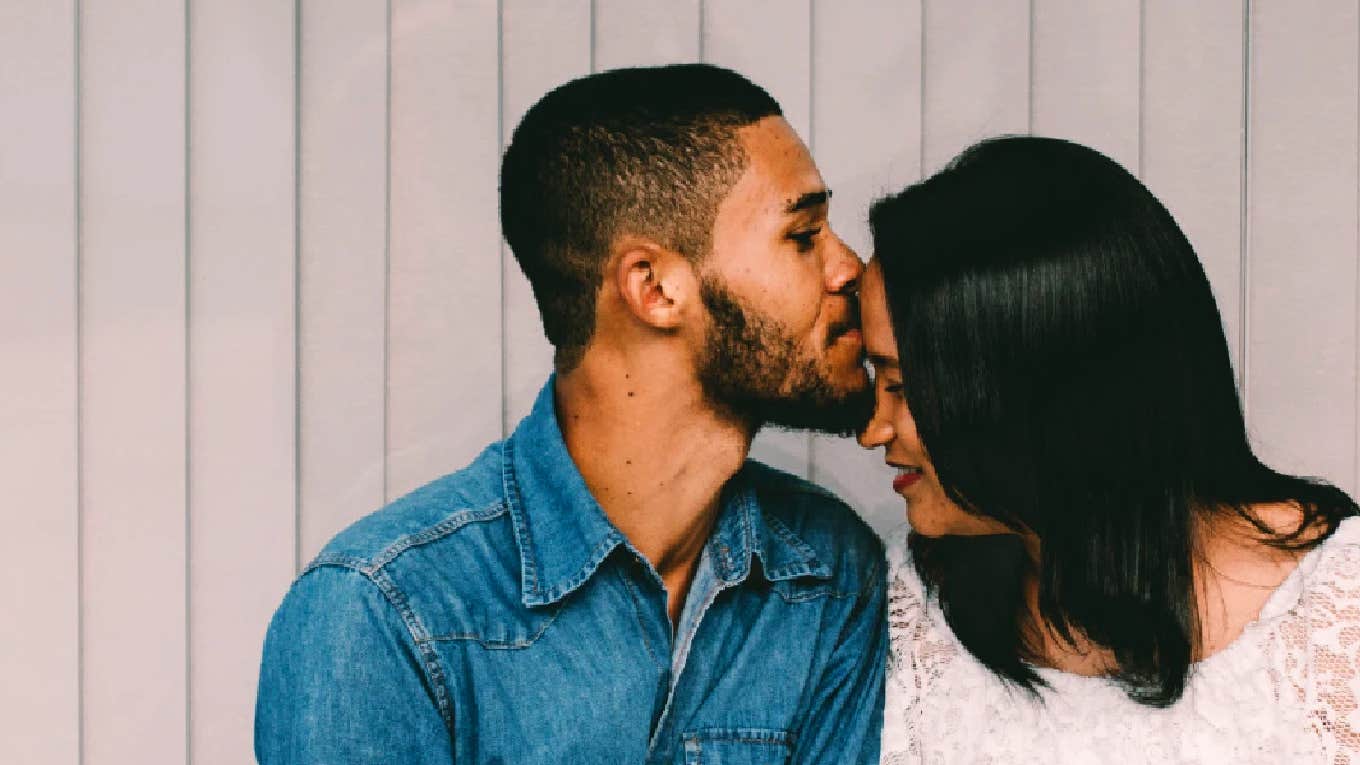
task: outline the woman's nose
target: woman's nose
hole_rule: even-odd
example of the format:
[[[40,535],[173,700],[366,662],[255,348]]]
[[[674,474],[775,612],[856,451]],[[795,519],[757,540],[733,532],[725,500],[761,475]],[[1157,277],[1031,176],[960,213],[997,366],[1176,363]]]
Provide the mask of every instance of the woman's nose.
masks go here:
[[[886,419],[879,416],[876,410],[874,415],[864,429],[858,436],[858,442],[864,449],[873,449],[887,444],[893,439],[894,435],[893,429]]]

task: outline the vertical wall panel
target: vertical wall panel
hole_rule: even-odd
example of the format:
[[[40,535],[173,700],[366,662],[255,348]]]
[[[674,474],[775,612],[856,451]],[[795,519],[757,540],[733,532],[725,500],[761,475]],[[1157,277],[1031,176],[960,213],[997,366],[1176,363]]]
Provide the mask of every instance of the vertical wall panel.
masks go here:
[[[1113,0],[1097,3],[1080,0],[1034,0],[1032,129],[1035,134],[1072,139],[1104,152],[1136,174],[1139,170],[1140,72],[1140,0]]]
[[[220,0],[25,1],[0,9],[0,329],[0,455],[13,506],[0,514],[0,552],[16,572],[1,589],[0,734],[5,757],[24,763],[246,761],[260,636],[299,555],[310,556],[337,529],[390,497],[458,467],[523,416],[551,365],[532,293],[500,239],[496,194],[500,147],[528,106],[557,84],[593,69],[704,58],[742,71],[772,90],[836,191],[832,224],[867,258],[866,206],[873,197],[935,170],[981,136],[1035,131],[1087,141],[1138,170],[1185,228],[1212,279],[1244,385],[1252,433],[1267,462],[1357,488],[1357,244],[1360,12],[1356,0],[1320,3],[1028,0],[644,0],[443,0],[236,2]],[[862,453],[851,442],[780,433],[759,438],[755,455],[828,484],[884,531],[902,520],[877,454]]]
[[[788,2],[781,0],[707,0],[703,20],[705,61],[737,70],[768,90],[780,104],[788,122],[806,143],[813,144],[811,113],[811,0]],[[751,451],[752,458],[805,477],[810,472],[811,438],[808,434],[767,429],[758,435]]]
[[[546,3],[529,0],[504,0],[502,24],[502,55],[501,59],[503,110],[502,139],[507,144],[516,125],[530,106],[555,86],[591,71],[591,4],[586,0]],[[552,350],[543,333],[540,316],[529,284],[507,246],[503,255],[504,380],[506,400],[505,426],[507,434],[528,411],[552,367]]]
[[[384,504],[385,352],[387,249],[387,140],[388,4],[362,0],[305,0],[301,5],[299,140],[299,408],[299,562],[305,565],[340,528]]]
[[[1241,325],[1241,243],[1244,81],[1243,62],[1243,0],[1186,3],[1175,0],[1147,0],[1144,18],[1144,82],[1142,156],[1143,180],[1172,213],[1199,255],[1214,289],[1233,358],[1240,357]]]
[[[79,751],[79,681],[77,415],[76,58],[75,3],[28,0],[0,9],[0,114],[7,115],[0,133],[0,355],[5,371],[0,377],[0,471],[7,496],[0,514],[0,555],[8,572],[0,586],[0,676],[0,734],[5,758],[13,762],[76,765]]]
[[[473,1],[396,0],[392,5],[390,278],[388,344],[388,497],[393,497],[466,464],[478,451],[501,436],[500,238],[498,221],[497,48],[496,3]]]
[[[189,183],[189,412],[190,756],[194,763],[239,763],[251,759],[253,707],[260,650],[268,620],[294,572],[295,546],[295,95],[294,6],[274,0],[198,0],[190,8]]]
[[[183,3],[166,0],[83,0],[81,7],[81,346],[83,674],[84,760],[91,763],[182,763],[186,753],[186,375],[185,154],[186,22]]]
[[[917,180],[920,174],[921,60],[921,0],[892,4],[863,0],[848,2],[816,0],[814,10],[812,132],[815,137],[814,155],[834,196],[830,220],[835,231],[866,261],[873,254],[867,223],[867,209],[874,199]],[[813,441],[813,479],[832,489],[864,515],[883,534],[905,521],[902,499],[890,489],[893,473],[884,467],[882,451],[866,452],[853,440],[816,436]]]
[[[700,29],[700,0],[595,0],[594,45],[593,58],[596,70],[633,66],[646,66],[695,61],[699,59]]]
[[[1264,460],[1280,469],[1319,475],[1356,491],[1357,84],[1357,3],[1255,3],[1251,4],[1249,183],[1247,406],[1249,421]]]
[[[923,174],[934,173],[963,148],[981,138],[1008,133],[1024,133],[1029,131],[1030,0],[924,0],[923,138],[922,142]]]

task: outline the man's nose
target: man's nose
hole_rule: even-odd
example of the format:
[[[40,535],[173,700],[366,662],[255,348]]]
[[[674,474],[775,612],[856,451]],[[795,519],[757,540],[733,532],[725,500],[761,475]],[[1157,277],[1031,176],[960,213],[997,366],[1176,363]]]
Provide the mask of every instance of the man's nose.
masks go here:
[[[827,286],[830,293],[856,292],[865,267],[854,251],[838,236],[834,236],[834,241],[826,264]]]

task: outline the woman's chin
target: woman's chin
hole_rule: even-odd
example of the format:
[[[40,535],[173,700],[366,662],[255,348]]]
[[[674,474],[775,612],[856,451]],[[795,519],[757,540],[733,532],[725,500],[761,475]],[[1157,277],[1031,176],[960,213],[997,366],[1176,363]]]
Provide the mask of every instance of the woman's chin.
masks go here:
[[[914,533],[924,537],[934,538],[948,536],[974,536],[1009,533],[1008,529],[998,522],[970,515],[951,503],[912,502],[907,500],[907,519]]]
[[[926,537],[937,537],[946,536],[956,532],[952,531],[950,527],[952,525],[937,512],[932,512],[926,508],[921,508],[915,503],[908,501],[907,506],[907,519],[913,533]]]

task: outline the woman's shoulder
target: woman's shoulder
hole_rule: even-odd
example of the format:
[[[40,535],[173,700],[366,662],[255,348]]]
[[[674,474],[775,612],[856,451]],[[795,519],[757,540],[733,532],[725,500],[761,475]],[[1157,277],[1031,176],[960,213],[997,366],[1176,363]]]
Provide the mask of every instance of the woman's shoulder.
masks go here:
[[[884,536],[885,552],[890,580],[894,578],[902,568],[910,562],[909,557],[910,555],[907,542],[910,530],[910,526],[905,523],[887,532]]]
[[[1308,724],[1332,762],[1341,754],[1354,755],[1360,752],[1360,742],[1347,732],[1360,729],[1360,625],[1360,516],[1344,519],[1333,534],[1307,553],[1263,608],[1254,626],[1260,635],[1278,697],[1302,700],[1306,718],[1316,722]]]
[[[1295,569],[1279,587],[1261,610],[1258,620],[1263,622],[1304,618],[1314,625],[1321,614],[1329,614],[1352,625],[1360,625],[1360,516],[1343,519],[1332,534],[1302,556]]]
[[[887,541],[888,577],[888,622],[890,638],[890,672],[900,679],[910,678],[910,685],[923,690],[963,651],[945,622],[943,616],[915,567],[907,541],[909,529],[905,526],[889,536]]]
[[[886,535],[886,555],[888,571],[890,626],[896,629],[907,626],[906,620],[914,620],[925,618],[924,608],[927,598],[926,588],[913,563],[908,542],[910,527],[905,524]]]

